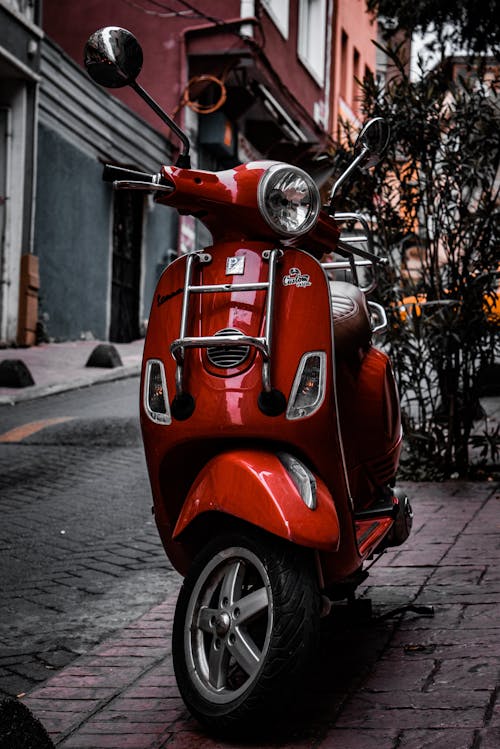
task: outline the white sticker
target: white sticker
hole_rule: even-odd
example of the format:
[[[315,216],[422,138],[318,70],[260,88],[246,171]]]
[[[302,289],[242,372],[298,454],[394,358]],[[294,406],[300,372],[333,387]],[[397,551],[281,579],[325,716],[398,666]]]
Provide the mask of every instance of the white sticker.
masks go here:
[[[288,275],[283,276],[283,285],[287,286],[291,286],[293,285],[299,288],[303,288],[311,285],[310,278],[309,274],[302,274],[299,268],[294,267],[289,270]]]
[[[240,256],[235,256],[226,258],[226,275],[240,275],[244,274],[245,266],[245,256],[244,255]]]

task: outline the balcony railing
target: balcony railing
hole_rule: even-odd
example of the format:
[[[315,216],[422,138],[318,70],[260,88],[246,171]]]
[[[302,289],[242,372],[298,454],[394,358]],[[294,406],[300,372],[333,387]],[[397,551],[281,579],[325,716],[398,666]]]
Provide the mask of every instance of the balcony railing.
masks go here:
[[[32,23],[37,23],[37,12],[38,0],[3,0],[3,4],[15,11],[22,16],[28,21]]]

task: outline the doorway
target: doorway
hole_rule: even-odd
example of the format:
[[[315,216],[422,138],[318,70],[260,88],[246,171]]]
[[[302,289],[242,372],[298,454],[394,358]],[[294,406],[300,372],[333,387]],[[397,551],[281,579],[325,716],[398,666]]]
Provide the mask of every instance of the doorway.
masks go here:
[[[6,289],[8,284],[7,241],[7,233],[8,185],[7,172],[9,159],[8,148],[9,119],[10,111],[7,107],[0,107],[0,341],[6,338],[5,322],[6,316]]]
[[[139,320],[141,265],[143,210],[143,193],[136,191],[123,190],[114,192],[112,282],[111,305],[111,316],[109,340],[113,342],[129,342],[140,338],[140,325]]]

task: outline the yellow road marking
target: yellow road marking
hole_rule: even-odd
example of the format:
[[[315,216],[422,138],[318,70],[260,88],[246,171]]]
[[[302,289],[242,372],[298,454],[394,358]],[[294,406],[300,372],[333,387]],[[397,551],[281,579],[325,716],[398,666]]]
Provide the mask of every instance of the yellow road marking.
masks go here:
[[[72,420],[75,417],[56,417],[29,423],[13,429],[1,435],[0,436],[0,443],[14,442],[18,442],[42,430],[47,427]]]

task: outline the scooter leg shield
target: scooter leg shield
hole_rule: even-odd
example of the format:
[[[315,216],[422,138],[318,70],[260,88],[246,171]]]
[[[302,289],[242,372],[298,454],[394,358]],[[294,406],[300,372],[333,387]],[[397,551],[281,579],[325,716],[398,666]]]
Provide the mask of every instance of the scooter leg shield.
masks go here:
[[[172,536],[180,541],[182,534],[194,520],[204,513],[220,512],[240,519],[299,545],[332,552],[337,550],[339,542],[339,523],[333,499],[324,483],[305,468],[304,473],[311,478],[312,491],[305,492],[290,466],[290,460],[265,451],[244,449],[220,454],[207,463],[196,479],[186,499],[179,516]]]

